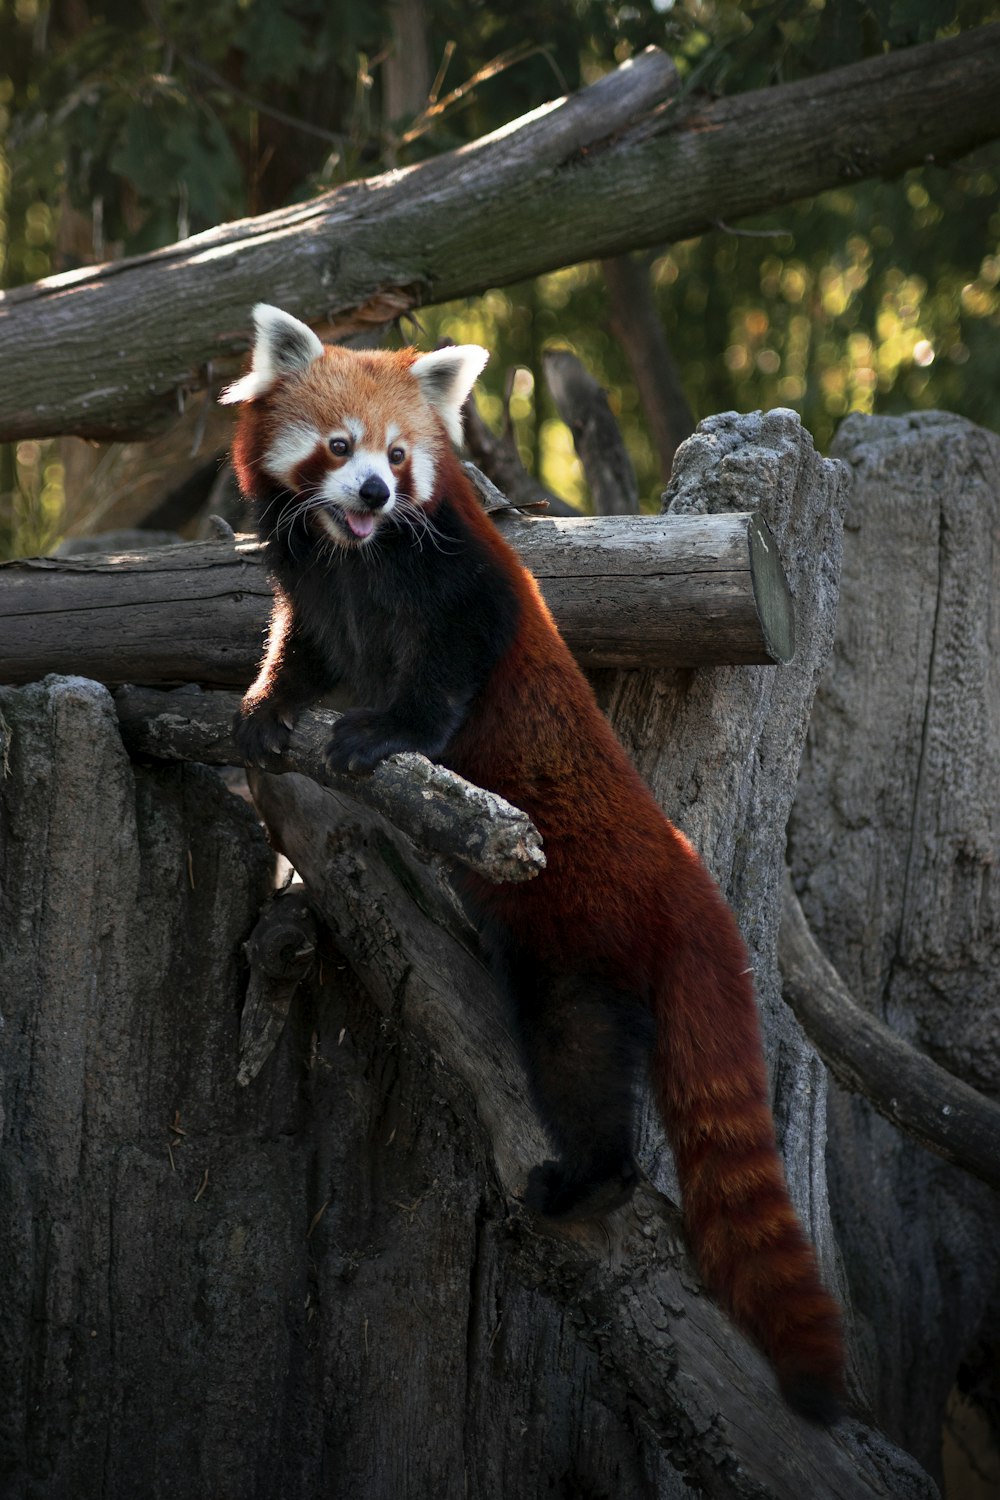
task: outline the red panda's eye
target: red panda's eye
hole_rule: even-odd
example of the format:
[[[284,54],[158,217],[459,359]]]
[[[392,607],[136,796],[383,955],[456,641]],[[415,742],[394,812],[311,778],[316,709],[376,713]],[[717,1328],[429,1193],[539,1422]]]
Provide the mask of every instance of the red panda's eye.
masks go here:
[[[392,465],[397,466],[402,463],[405,457],[405,450],[401,447],[397,446],[390,449],[389,454],[389,460]]]
[[[329,447],[331,452],[336,456],[342,457],[348,455],[350,451],[350,443],[345,439],[337,437],[329,439]]]

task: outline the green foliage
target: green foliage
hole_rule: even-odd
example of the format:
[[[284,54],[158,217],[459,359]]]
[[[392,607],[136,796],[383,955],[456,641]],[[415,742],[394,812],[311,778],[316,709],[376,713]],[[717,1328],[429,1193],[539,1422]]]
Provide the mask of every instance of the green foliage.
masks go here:
[[[10,286],[97,259],[148,250],[227,219],[268,210],[392,163],[402,165],[475,138],[566,90],[575,89],[651,43],[671,51],[687,91],[732,92],[777,84],[982,23],[1000,14],[996,0],[538,0],[527,14],[522,0],[425,0],[431,74],[442,63],[428,114],[391,119],[383,104],[393,29],[390,0],[78,0],[53,8],[44,0],[0,0],[0,284]],[[824,446],[844,412],[942,404],[983,423],[999,425],[990,395],[1000,374],[1000,216],[996,207],[1000,152],[992,148],[950,168],[926,167],[895,183],[864,183],[662,251],[650,259],[660,311],[695,415],[733,407],[793,405]],[[655,461],[622,351],[612,335],[599,267],[570,268],[529,286],[494,291],[472,305],[426,311],[420,319],[427,336],[480,337],[495,353],[486,377],[486,409],[497,415],[506,367],[521,366],[511,407],[526,458],[554,486],[572,493],[580,487],[571,444],[541,389],[540,354],[547,340],[571,344],[609,387],[648,498],[660,488]],[[58,525],[60,470],[52,445],[27,444],[20,463],[8,452],[0,458],[0,548],[44,544]]]

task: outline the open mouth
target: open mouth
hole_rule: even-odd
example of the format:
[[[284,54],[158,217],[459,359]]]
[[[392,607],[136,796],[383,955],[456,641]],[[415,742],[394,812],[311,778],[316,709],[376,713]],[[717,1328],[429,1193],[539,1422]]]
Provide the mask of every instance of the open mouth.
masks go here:
[[[364,542],[370,539],[377,528],[377,518],[375,513],[368,511],[364,512],[347,509],[343,507],[331,505],[326,513],[321,513],[321,519],[338,541],[342,540],[341,533],[345,533],[358,542]]]

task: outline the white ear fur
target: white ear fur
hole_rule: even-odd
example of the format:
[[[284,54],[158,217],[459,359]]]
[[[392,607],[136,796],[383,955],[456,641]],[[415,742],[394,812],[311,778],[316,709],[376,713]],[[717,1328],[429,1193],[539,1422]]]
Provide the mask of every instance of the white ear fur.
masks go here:
[[[461,408],[489,357],[489,352],[476,344],[449,347],[418,357],[410,367],[420,386],[423,396],[442,418],[450,438],[457,445],[462,443]]]
[[[323,344],[308,326],[284,311],[265,303],[259,303],[252,309],[256,332],[251,371],[224,389],[219,398],[220,404],[232,404],[253,399],[267,391],[278,377],[302,371],[323,354]]]

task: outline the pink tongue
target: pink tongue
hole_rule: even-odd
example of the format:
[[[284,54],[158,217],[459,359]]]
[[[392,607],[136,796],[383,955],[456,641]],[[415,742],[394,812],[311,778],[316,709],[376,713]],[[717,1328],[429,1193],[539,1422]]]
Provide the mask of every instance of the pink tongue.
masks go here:
[[[350,529],[355,536],[362,539],[368,537],[374,529],[374,517],[370,514],[362,514],[347,510],[344,514]]]

